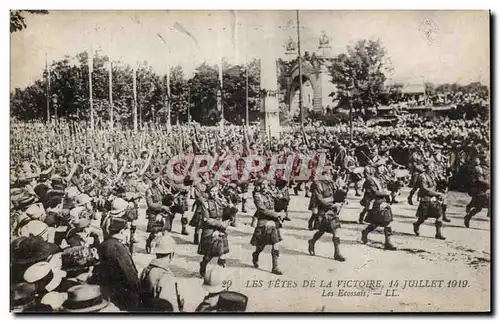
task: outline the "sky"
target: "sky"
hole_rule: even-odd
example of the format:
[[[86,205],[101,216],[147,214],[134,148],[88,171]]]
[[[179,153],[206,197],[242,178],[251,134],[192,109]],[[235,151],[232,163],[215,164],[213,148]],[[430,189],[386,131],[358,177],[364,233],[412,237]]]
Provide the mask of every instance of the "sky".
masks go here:
[[[93,48],[101,50],[115,60],[119,60],[132,64],[138,61],[146,61],[159,73],[165,73],[170,66],[180,65],[187,76],[191,76],[196,66],[204,61],[215,65],[223,55],[231,63],[242,63],[255,57],[285,57],[285,42],[290,37],[297,38],[296,11],[52,11],[47,15],[26,15],[27,29],[11,34],[11,88],[26,87],[41,76],[45,65],[45,54],[49,62]],[[333,55],[345,52],[347,47],[362,39],[380,39],[386,49],[394,70],[392,80],[410,83],[425,81],[436,83],[457,82],[464,85],[477,80],[489,86],[490,64],[489,15],[488,11],[300,11],[301,51],[316,52],[322,31],[329,37]],[[189,32],[196,40],[172,27],[177,23]]]

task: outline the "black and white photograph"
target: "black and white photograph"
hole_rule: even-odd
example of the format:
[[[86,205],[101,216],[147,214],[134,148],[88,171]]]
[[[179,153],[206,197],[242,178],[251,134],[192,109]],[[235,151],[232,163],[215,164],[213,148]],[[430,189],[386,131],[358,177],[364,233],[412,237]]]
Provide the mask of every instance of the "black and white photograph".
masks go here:
[[[41,10],[10,9],[10,189],[10,244],[10,313],[204,313],[211,312],[268,313],[487,313],[492,311],[491,140],[491,12],[487,10]]]

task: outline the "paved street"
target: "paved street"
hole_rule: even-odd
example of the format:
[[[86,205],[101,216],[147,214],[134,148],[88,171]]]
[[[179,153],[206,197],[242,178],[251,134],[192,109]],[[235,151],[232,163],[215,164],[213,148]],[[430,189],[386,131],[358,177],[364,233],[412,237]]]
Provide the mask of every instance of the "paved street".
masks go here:
[[[463,227],[464,206],[470,200],[466,194],[451,192],[448,199],[448,212],[451,222],[444,225],[443,233],[448,239],[444,241],[434,239],[435,229],[433,220],[429,220],[421,226],[420,237],[414,236],[411,223],[415,221],[416,204],[411,206],[404,202],[392,206],[395,220],[392,224],[394,233],[393,242],[398,248],[397,252],[383,250],[384,235],[381,228],[369,235],[369,244],[363,245],[360,241],[361,231],[366,226],[356,223],[360,210],[359,199],[351,189],[348,203],[341,212],[342,225],[338,234],[342,241],[341,250],[347,261],[342,263],[333,260],[333,245],[330,235],[325,234],[316,246],[316,257],[310,256],[307,251],[307,241],[314,234],[307,229],[307,220],[310,214],[307,209],[308,201],[303,195],[292,196],[290,210],[292,221],[284,223],[280,262],[284,275],[278,276],[271,274],[271,257],[269,247],[260,255],[260,269],[255,269],[251,263],[251,254],[254,249],[249,243],[253,232],[250,222],[255,208],[250,199],[247,214],[238,214],[238,225],[228,229],[230,248],[227,264],[231,290],[240,291],[249,297],[248,311],[376,311],[454,311],[489,310],[490,274],[490,221],[484,210],[472,220],[470,229]],[[180,216],[175,219],[172,236],[178,244],[177,254],[173,262],[173,271],[182,278],[182,288],[187,289],[186,308],[193,308],[202,300],[201,279],[198,273],[201,256],[196,254],[197,246],[192,243],[192,236],[180,235]],[[140,272],[154,256],[144,252],[146,220],[141,220],[138,230],[134,258]],[[406,201],[407,189],[399,198]],[[358,280],[357,284],[353,281],[342,285],[345,280]],[[367,280],[379,280],[370,284]],[[313,279],[315,284],[310,288]]]

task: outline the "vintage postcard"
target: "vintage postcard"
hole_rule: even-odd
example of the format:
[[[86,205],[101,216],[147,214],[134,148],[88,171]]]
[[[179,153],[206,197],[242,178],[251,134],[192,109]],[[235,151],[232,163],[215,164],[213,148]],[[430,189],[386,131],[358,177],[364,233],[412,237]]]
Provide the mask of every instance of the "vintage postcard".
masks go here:
[[[490,131],[490,11],[322,11],[306,10],[270,11],[101,11],[11,10],[10,163],[10,308],[12,312],[343,312],[491,312]]]

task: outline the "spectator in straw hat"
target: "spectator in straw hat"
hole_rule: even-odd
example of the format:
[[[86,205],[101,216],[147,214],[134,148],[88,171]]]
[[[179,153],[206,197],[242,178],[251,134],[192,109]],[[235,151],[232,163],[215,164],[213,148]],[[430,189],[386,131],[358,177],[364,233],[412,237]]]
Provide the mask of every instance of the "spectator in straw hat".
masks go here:
[[[62,306],[62,311],[66,312],[75,313],[107,312],[116,312],[120,311],[114,305],[104,298],[98,285],[78,285],[69,289],[67,299]]]
[[[38,296],[42,297],[49,292],[56,291],[65,291],[64,286],[61,282],[66,275],[66,272],[59,269],[53,268],[49,262],[42,261],[32,265],[25,271],[23,275],[25,282],[34,284],[36,287],[36,292]]]

